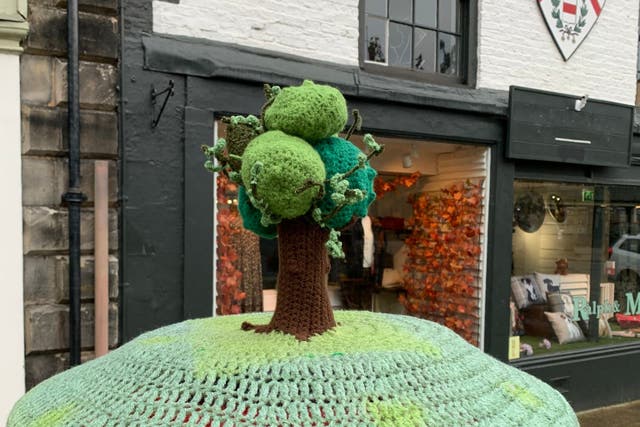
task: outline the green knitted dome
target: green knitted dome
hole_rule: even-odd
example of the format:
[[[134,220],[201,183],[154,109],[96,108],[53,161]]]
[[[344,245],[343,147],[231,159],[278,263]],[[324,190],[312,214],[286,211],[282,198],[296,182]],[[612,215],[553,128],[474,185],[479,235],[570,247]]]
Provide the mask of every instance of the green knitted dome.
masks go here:
[[[256,205],[255,207],[266,213],[289,219],[303,215],[308,211],[319,192],[319,187],[312,187],[300,192],[309,180],[322,184],[325,179],[325,172],[324,165],[320,157],[310,144],[299,138],[288,135],[280,131],[269,131],[253,139],[246,148],[242,158],[242,164],[241,175],[247,191],[251,192],[251,172],[256,162],[262,162],[262,169],[258,175],[256,194],[251,194],[264,206]]]
[[[359,169],[347,178],[349,182],[349,188],[362,190],[366,192],[365,199],[357,203],[346,206],[327,222],[328,227],[340,228],[349,223],[354,216],[363,217],[367,215],[368,207],[375,200],[376,195],[373,189],[373,184],[376,172],[367,162],[366,167]],[[347,140],[336,137],[320,140],[314,147],[324,162],[327,177],[331,178],[335,173],[345,173],[358,164],[358,155],[363,153],[357,147]],[[323,213],[331,212],[336,205],[332,198],[328,182],[325,195],[319,206]]]
[[[317,140],[328,137],[341,131],[346,124],[348,116],[346,102],[342,94],[335,88],[324,85],[317,85],[306,79],[301,86],[284,88],[264,114],[265,127],[270,130],[280,130],[286,133],[300,137],[312,143]]]
[[[274,239],[277,235],[277,229],[275,225],[264,226],[261,222],[262,213],[250,203],[244,187],[240,185],[239,189],[238,206],[243,222],[243,227],[248,230],[253,232],[259,236],[269,239]]]
[[[406,426],[579,426],[576,416],[561,394],[548,385],[528,374],[500,362],[467,343],[450,330],[437,324],[412,317],[362,312],[335,312],[339,327],[303,342],[281,333],[257,334],[240,330],[239,325],[244,320],[255,322],[268,321],[269,314],[239,315],[186,321],[147,333],[105,356],[55,376],[32,389],[14,407],[7,424],[11,427],[44,426],[162,425],[219,426],[293,426],[322,425],[399,427]]]

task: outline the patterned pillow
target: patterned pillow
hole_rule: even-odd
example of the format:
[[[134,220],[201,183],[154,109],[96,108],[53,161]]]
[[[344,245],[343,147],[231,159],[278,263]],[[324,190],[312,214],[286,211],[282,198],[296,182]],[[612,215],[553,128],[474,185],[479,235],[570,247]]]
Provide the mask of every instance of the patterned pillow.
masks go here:
[[[560,275],[550,274],[544,274],[536,272],[535,271],[534,275],[539,288],[542,290],[543,295],[546,295],[546,293],[559,292],[560,290]]]
[[[540,290],[533,275],[527,275],[523,276],[513,276],[511,279],[511,288],[514,300],[518,308],[524,308],[534,304],[545,302],[544,294]]]
[[[585,336],[577,323],[563,313],[544,312],[547,318],[551,324],[560,344],[575,342],[585,340]]]
[[[572,319],[573,319],[574,315],[574,310],[573,301],[571,295],[567,292],[554,292],[550,293],[547,293],[547,300],[551,311],[556,313],[559,312],[563,313]]]

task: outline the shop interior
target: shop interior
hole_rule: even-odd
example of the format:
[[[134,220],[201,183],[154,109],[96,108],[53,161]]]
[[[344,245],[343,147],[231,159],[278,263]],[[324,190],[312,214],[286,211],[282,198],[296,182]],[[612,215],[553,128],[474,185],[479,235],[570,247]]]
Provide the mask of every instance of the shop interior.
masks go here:
[[[377,198],[370,207],[368,216],[342,231],[340,237],[345,255],[345,259],[332,259],[328,285],[332,305],[337,309],[359,309],[392,313],[411,314],[432,319],[456,329],[471,342],[479,344],[484,274],[483,259],[486,178],[489,166],[488,149],[477,146],[376,136],[376,141],[385,145],[384,154],[369,161],[378,172],[375,184]],[[274,310],[277,299],[277,239],[261,238],[243,229],[237,208],[237,187],[222,176],[217,177],[216,225],[217,237],[216,287],[218,314]],[[236,301],[223,296],[233,293],[228,283],[236,284],[243,297]],[[363,149],[362,135],[352,135],[351,142]],[[436,263],[453,264],[455,268],[442,268]],[[441,217],[453,217],[448,224]],[[458,249],[443,253],[445,247]]]
[[[575,184],[554,182],[516,181],[514,185],[514,213],[512,245],[512,266],[510,310],[511,328],[510,358],[514,359],[613,344],[627,343],[640,336],[640,318],[633,310],[640,280],[640,206],[636,190],[632,187]],[[595,267],[599,275],[596,286],[591,284],[594,254],[598,256]],[[514,349],[514,336],[519,345]]]

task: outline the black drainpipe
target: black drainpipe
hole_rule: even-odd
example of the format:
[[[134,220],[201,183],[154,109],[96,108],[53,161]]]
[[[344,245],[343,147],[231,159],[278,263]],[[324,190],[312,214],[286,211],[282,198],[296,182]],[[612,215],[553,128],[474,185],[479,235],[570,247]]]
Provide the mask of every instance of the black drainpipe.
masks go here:
[[[81,347],[80,324],[81,309],[80,304],[80,207],[85,198],[80,189],[80,149],[79,116],[79,59],[78,36],[78,0],[68,0],[67,5],[68,51],[68,62],[67,66],[68,80],[68,137],[69,159],[68,163],[69,175],[69,189],[62,197],[63,202],[68,206],[69,232],[69,316],[70,366],[80,365],[80,351]]]

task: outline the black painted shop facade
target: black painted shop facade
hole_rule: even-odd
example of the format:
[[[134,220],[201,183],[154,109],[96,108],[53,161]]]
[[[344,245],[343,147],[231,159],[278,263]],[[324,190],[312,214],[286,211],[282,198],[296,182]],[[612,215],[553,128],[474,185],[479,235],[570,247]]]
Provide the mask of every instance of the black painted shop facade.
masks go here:
[[[630,166],[629,128],[624,156],[603,165],[589,156],[587,144],[562,151],[539,150],[540,158],[522,156],[516,139],[533,135],[518,131],[523,124],[514,119],[521,97],[510,105],[509,92],[433,86],[372,75],[359,70],[258,51],[183,38],[152,35],[150,11],[135,1],[124,2],[123,60],[122,73],[122,169],[121,182],[123,206],[121,222],[121,335],[125,342],[148,330],[185,319],[212,315],[213,306],[214,192],[211,175],[204,169],[200,145],[213,143],[216,119],[228,114],[258,114],[263,101],[263,82],[280,85],[299,84],[303,78],[334,85],[345,94],[349,108],[357,108],[365,118],[365,131],[377,135],[441,141],[486,148],[490,155],[486,249],[483,345],[486,352],[506,362],[511,331],[509,306],[513,266],[507,260],[513,259],[514,203],[518,194],[516,182],[568,183],[592,189],[594,197],[600,197],[600,189],[611,185],[640,190],[640,167]],[[640,342],[632,342],[516,359],[512,363],[554,385],[579,410],[640,398],[639,380],[628,367],[640,365]],[[172,80],[174,93],[161,113],[164,95],[152,102],[152,89],[157,93],[168,87]],[[549,107],[571,112],[575,97],[560,97]],[[597,297],[598,281],[590,283],[592,299]],[[593,256],[593,272],[606,261]],[[623,111],[632,112],[627,106],[617,106]],[[151,124],[160,116],[156,127]]]

